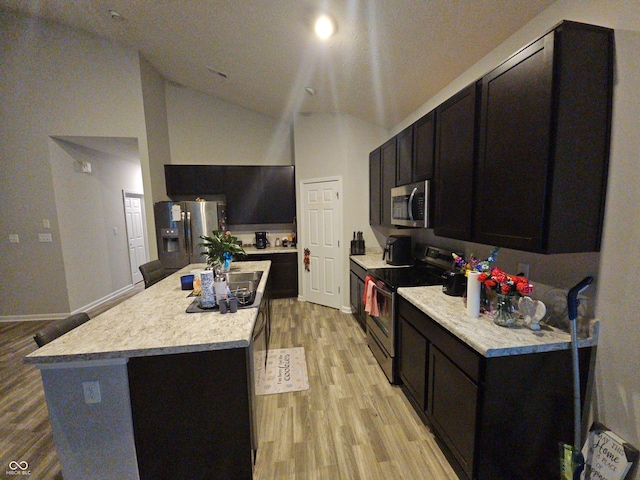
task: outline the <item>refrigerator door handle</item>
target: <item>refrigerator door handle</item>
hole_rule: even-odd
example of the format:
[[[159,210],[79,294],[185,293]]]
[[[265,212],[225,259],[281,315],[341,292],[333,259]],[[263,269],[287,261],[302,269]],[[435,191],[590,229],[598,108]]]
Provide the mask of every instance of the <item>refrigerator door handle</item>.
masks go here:
[[[192,244],[191,217],[190,212],[186,212],[186,217],[185,226],[186,234],[185,239],[186,237],[187,252],[188,256],[191,257],[192,253]],[[191,262],[191,258],[190,257],[190,262]]]

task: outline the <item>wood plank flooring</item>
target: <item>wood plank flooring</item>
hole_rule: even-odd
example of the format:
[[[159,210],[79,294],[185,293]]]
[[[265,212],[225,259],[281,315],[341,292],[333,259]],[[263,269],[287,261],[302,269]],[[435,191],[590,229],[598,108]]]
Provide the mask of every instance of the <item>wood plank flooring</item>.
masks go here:
[[[369,480],[406,479],[458,479],[429,431],[419,419],[398,387],[391,386],[366,345],[366,338],[353,317],[333,309],[291,299],[272,301],[272,328],[270,348],[305,347],[310,387],[307,391],[259,396],[259,445],[253,480],[290,479],[365,479]],[[14,322],[0,324],[0,473],[4,474],[10,461],[28,461],[32,479],[61,480],[62,476],[53,443],[40,375],[36,368],[22,363],[22,358],[36,348],[32,336],[47,322]],[[91,317],[120,301],[116,299],[90,313]],[[125,294],[126,298],[136,293]]]
[[[390,385],[367,346],[365,334],[352,316],[332,309],[293,299],[272,301],[272,327],[270,348],[305,347],[310,390],[259,397],[259,444],[254,479],[368,479],[458,479],[434,439],[433,435],[417,416],[399,388]]]

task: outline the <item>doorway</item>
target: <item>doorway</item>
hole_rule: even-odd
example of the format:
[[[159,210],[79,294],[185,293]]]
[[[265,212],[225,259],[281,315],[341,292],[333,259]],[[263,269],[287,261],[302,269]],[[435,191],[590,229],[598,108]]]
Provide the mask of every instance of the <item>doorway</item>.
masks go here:
[[[343,259],[341,242],[342,234],[342,177],[332,177],[328,178],[307,180],[301,183],[302,215],[302,249],[309,249],[309,261],[308,268],[303,270],[303,284],[304,300],[333,308],[340,309],[342,304],[341,284],[343,277]]]
[[[143,280],[141,273],[139,269],[140,265],[147,263],[147,253],[148,249],[146,243],[144,205],[144,198],[143,194],[136,193],[123,190],[123,196],[129,255],[132,279],[132,284],[137,284]]]

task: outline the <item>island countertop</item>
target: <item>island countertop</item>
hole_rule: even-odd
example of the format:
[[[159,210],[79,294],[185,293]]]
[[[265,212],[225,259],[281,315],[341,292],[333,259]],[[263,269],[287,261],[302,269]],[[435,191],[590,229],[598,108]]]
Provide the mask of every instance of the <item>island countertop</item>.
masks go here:
[[[488,315],[480,314],[479,318],[468,317],[461,297],[454,297],[444,294],[441,286],[431,286],[427,287],[411,287],[398,289],[399,294],[443,327],[484,357],[495,357],[570,349],[571,338],[569,333],[552,327],[544,326],[538,331],[534,331],[523,325],[518,325],[514,328],[507,328],[496,325]],[[578,346],[583,347],[594,346],[598,340],[595,336],[578,340]]]
[[[218,312],[186,313],[187,308],[195,298],[188,296],[192,291],[181,290],[180,276],[205,267],[205,264],[191,264],[55,340],[47,344],[25,357],[25,362],[38,365],[70,362],[121,359],[136,357],[249,347],[259,308],[240,309],[235,313],[222,314]],[[270,268],[271,261],[249,261],[232,263],[232,271],[263,271],[257,293],[264,293]]]

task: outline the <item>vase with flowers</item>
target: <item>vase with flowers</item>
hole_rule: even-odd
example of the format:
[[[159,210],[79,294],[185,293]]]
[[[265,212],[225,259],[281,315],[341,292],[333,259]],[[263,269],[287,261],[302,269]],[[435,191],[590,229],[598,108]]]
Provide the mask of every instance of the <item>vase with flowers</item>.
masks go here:
[[[531,285],[526,277],[506,274],[504,271],[497,267],[492,267],[489,273],[483,272],[479,277],[479,281],[483,283],[485,289],[495,292],[497,296],[496,303],[496,308],[493,317],[493,321],[498,325],[508,327],[515,325],[518,317],[514,304],[514,299],[518,297],[530,294],[533,290],[533,286]]]
[[[207,260],[207,264],[215,270],[228,271],[232,260],[245,258],[246,254],[237,238],[228,231],[223,231],[217,230],[212,232],[212,236],[199,236],[205,241],[198,244],[207,250],[200,254],[206,255]]]
[[[454,266],[454,270],[463,273],[467,278],[470,271],[482,273],[489,274],[497,257],[500,247],[494,247],[490,252],[486,260],[477,259],[473,253],[469,255],[467,260],[453,252]],[[480,312],[490,312],[489,299],[484,288],[482,288],[480,292]]]

